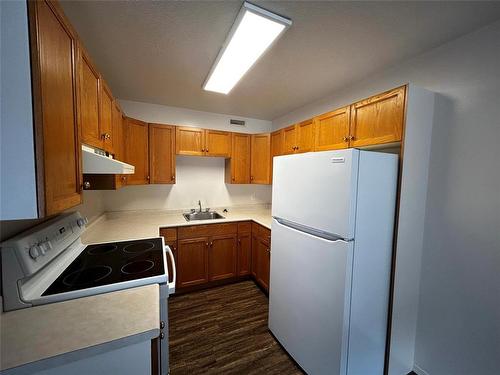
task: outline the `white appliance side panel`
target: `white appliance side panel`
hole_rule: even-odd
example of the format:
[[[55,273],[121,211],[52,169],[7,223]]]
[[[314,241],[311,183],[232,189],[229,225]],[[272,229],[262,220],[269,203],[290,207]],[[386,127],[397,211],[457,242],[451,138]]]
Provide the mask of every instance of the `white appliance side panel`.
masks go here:
[[[296,223],[337,235],[343,238],[352,239],[354,234],[355,206],[359,150],[349,149],[343,150],[308,153],[275,157],[273,171],[272,215]]]
[[[360,151],[357,204],[352,285],[349,348],[348,357],[348,375],[354,375],[365,374],[382,375],[384,369],[390,281],[391,258],[393,242],[398,165],[398,155]]]
[[[27,1],[0,1],[0,108],[0,204],[0,220],[34,219],[38,217],[38,208],[34,143],[30,56],[27,7]]]
[[[347,347],[349,320],[349,298],[350,300],[353,244],[342,240],[332,241],[316,237],[284,226],[273,219],[272,226],[271,249],[271,268],[269,310],[269,328],[286,350],[309,375],[337,375],[346,373],[347,359]]]

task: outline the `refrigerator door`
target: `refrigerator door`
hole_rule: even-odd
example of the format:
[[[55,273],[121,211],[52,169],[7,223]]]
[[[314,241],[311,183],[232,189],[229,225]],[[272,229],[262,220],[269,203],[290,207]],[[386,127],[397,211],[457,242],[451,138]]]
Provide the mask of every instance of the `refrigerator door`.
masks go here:
[[[290,228],[273,219],[272,226],[271,249],[271,271],[269,305],[269,328],[278,340],[299,365],[310,375],[333,375],[346,374],[351,280],[353,253],[353,243],[340,240],[332,241]]]
[[[359,150],[348,149],[343,150],[309,153],[275,157],[273,171],[272,216],[325,232],[333,234],[345,239],[352,239],[354,235],[354,230],[359,154]]]

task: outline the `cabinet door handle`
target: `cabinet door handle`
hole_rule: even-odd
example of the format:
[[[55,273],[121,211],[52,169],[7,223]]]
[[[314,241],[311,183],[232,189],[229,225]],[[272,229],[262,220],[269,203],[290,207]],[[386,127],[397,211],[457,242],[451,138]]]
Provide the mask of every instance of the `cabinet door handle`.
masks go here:
[[[171,178],[173,180],[175,180],[175,175],[172,175]]]
[[[210,242],[210,247],[213,247],[213,242]]]
[[[206,243],[206,247],[209,247],[209,243],[207,241]]]
[[[351,139],[347,136],[344,136],[343,139],[344,142],[348,142],[349,139]]]
[[[83,189],[90,189],[91,185],[90,182],[86,181],[83,183]]]
[[[209,150],[208,149],[205,150],[208,154]]]
[[[351,135],[349,136],[349,140],[355,140],[355,137]]]

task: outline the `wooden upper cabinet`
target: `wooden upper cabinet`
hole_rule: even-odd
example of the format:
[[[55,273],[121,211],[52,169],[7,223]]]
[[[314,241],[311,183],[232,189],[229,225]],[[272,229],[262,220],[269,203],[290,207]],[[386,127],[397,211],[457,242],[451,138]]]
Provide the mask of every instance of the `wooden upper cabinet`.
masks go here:
[[[232,133],[232,146],[231,159],[226,159],[226,183],[239,184],[250,184],[250,179],[251,143],[251,134],[236,133]]]
[[[350,147],[357,147],[402,141],[405,107],[405,95],[406,87],[403,86],[356,103],[351,106]]]
[[[314,118],[315,142],[315,151],[321,151],[348,148],[349,144],[349,134],[350,112],[350,107],[344,107],[337,110],[323,114]]]
[[[114,153],[114,143],[113,145],[114,138],[112,132],[112,118],[113,106],[114,100],[111,91],[103,79],[101,79],[101,83],[100,88],[101,88],[100,97],[100,136],[103,142],[103,148],[110,153]]]
[[[125,159],[124,154],[124,149],[125,143],[124,145],[123,115],[120,107],[118,103],[114,100],[112,107],[112,130],[113,138],[113,153],[116,159],[122,161]]]
[[[296,133],[297,133],[295,125],[292,125],[283,129],[283,145],[282,150],[283,154],[291,154],[295,153],[297,141],[296,140]]]
[[[214,156],[230,158],[231,154],[231,134],[230,132],[211,130],[205,130],[205,150],[206,156]]]
[[[78,54],[78,69],[79,79],[78,83],[79,105],[79,110],[81,133],[81,142],[99,148],[103,148],[103,141],[101,137],[100,126],[100,76],[83,46],[79,43]]]
[[[138,120],[126,117],[124,122],[125,138],[125,161],[135,167],[135,173],[127,175],[127,185],[149,184],[148,131],[148,124]]]
[[[270,142],[271,138],[269,133],[264,134],[253,134],[251,137],[251,183],[256,184],[271,184],[271,165]]]
[[[272,157],[281,155],[283,154],[284,134],[283,130],[279,130],[272,133],[271,134],[271,155]]]
[[[204,129],[192,127],[176,127],[176,154],[181,155],[186,155],[203,156],[205,153],[205,134]]]
[[[313,151],[314,149],[314,124],[312,119],[310,119],[299,123],[296,126],[296,143],[297,141],[295,152],[301,153]]]
[[[149,160],[150,182],[152,184],[171,184],[175,183],[175,127],[173,126],[157,124],[149,124]]]
[[[32,79],[37,163],[37,177],[38,209],[40,217],[52,215],[82,203],[81,188],[80,149],[78,125],[77,100],[77,69],[76,65],[77,49],[76,35],[57,3],[45,1],[29,1],[28,6],[30,30]]]

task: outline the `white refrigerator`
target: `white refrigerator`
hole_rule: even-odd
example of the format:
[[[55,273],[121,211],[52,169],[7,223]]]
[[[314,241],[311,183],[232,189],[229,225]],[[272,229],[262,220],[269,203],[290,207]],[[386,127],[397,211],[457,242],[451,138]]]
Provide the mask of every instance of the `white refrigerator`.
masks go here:
[[[374,375],[383,374],[386,342],[387,321],[398,168],[398,155],[386,153],[348,149],[274,157],[272,206],[271,268],[269,302],[269,329],[285,349],[309,375]]]

